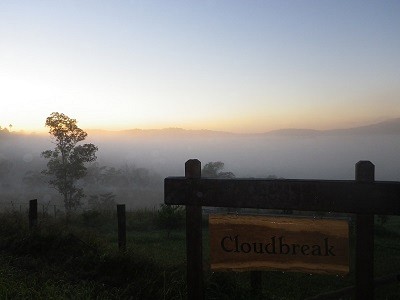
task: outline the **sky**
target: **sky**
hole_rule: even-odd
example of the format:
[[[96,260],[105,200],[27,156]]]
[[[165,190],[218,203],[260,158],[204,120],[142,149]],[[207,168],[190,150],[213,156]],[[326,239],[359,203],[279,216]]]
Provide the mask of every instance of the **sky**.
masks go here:
[[[5,127],[12,123],[12,131],[45,132],[45,119],[54,111],[60,112],[78,120],[78,126],[84,129],[103,129],[116,130],[138,128],[144,129],[177,127],[188,129],[205,129],[238,132],[262,132],[282,128],[302,128],[327,129],[357,126],[400,117],[400,1],[312,1],[210,0],[196,1],[152,0],[138,1],[42,0],[16,1],[0,0],[0,126]]]

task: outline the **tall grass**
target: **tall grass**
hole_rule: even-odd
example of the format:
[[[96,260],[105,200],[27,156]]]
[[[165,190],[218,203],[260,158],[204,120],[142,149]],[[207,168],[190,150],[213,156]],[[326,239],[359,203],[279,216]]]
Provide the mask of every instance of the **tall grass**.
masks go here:
[[[74,215],[68,220],[46,216],[39,219],[38,229],[29,232],[26,214],[12,212],[0,214],[0,299],[32,298],[61,299],[186,299],[186,253],[184,228],[173,229],[169,237],[166,230],[161,229],[157,221],[158,211],[154,209],[146,210],[127,211],[127,253],[119,253],[117,243],[117,222],[115,213],[90,212]],[[263,272],[263,292],[266,299],[301,299],[321,293],[351,285],[355,282],[352,274],[345,277],[275,272]],[[214,273],[208,269],[209,252],[208,245],[208,229],[203,228],[205,294],[207,299],[251,299],[250,277],[248,272],[238,273],[232,272]],[[391,217],[385,226],[375,225],[375,271],[377,276],[400,270],[400,217]],[[377,299],[400,299],[399,284],[377,289]]]

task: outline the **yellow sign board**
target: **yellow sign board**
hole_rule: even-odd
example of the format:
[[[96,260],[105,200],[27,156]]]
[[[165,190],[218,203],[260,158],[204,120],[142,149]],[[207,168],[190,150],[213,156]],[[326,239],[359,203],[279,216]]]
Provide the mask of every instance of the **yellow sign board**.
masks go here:
[[[292,271],[312,273],[345,274],[349,273],[349,240],[348,235],[349,229],[347,220],[317,219],[309,218],[225,215],[209,215],[210,248],[210,255],[211,269],[216,271],[229,270],[241,271],[258,270],[271,270]]]

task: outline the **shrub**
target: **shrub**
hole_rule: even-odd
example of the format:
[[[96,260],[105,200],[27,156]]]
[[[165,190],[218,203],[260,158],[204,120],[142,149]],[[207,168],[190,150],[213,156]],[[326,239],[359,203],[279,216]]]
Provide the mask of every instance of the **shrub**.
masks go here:
[[[100,194],[92,195],[91,195],[88,200],[88,205],[90,209],[106,214],[115,211],[116,207],[116,200],[115,202],[116,196],[111,192],[107,193]]]
[[[158,212],[157,219],[157,224],[160,228],[168,230],[167,231],[167,235],[169,238],[171,230],[176,229],[177,229],[183,226],[185,217],[184,216],[184,210],[182,206],[161,204]]]

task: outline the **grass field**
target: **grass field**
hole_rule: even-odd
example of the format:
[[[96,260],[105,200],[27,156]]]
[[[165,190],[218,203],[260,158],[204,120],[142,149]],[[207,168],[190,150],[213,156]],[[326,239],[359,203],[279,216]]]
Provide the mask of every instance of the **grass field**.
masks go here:
[[[19,213],[3,213],[0,217],[0,299],[186,299],[186,273],[185,233],[183,228],[173,230],[168,237],[166,230],[160,229],[156,222],[157,211],[138,210],[127,214],[127,251],[124,255],[118,251],[117,240],[117,223],[115,215],[92,212],[74,216],[67,222],[62,218],[55,219],[48,216],[40,218],[37,230],[30,232],[27,227],[27,216]],[[266,299],[302,299],[326,292],[352,285],[354,281],[353,272],[344,277],[337,276],[304,274],[300,273],[263,272],[263,293]],[[214,273],[208,269],[208,230],[206,224],[203,233],[206,299],[251,299],[250,277],[249,273],[222,272]],[[393,217],[383,226],[375,225],[375,273],[377,277],[400,271],[400,217]],[[376,290],[376,299],[400,299],[400,283],[382,286]]]

